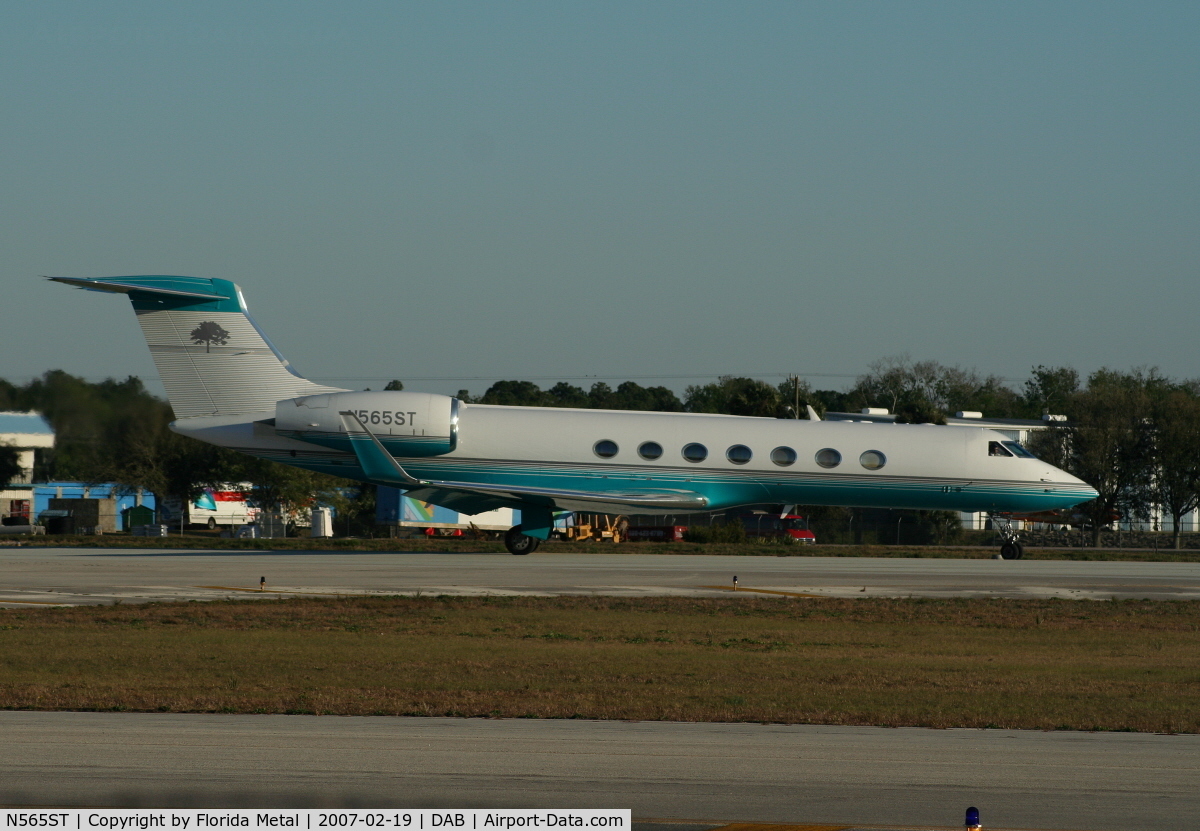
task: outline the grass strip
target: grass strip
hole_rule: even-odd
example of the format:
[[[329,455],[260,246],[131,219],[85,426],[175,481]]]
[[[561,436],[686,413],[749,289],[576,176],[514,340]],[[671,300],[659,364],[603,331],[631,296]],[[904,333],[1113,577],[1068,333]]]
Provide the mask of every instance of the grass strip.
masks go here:
[[[763,598],[322,598],[0,610],[0,706],[7,709],[481,716],[760,722],[1178,732],[1200,732],[1200,602]]]

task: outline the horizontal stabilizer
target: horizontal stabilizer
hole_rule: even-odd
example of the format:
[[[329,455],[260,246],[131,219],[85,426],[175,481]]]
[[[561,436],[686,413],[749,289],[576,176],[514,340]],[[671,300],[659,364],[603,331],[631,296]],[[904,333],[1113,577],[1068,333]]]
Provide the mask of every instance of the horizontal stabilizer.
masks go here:
[[[144,277],[140,283],[138,278],[121,279],[46,277],[50,280],[89,290],[128,294],[135,292],[201,300],[218,301],[230,299],[224,295],[204,291],[188,290],[149,283]]]

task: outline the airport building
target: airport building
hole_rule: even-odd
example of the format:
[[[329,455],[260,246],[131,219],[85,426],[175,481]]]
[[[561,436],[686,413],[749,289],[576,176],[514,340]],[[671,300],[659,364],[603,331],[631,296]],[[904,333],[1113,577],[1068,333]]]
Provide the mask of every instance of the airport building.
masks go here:
[[[78,482],[50,482],[33,485],[31,490],[33,515],[49,533],[77,533],[90,534],[132,530],[133,525],[153,523],[156,500],[154,494],[145,492],[140,488],[132,489],[111,483],[93,484]]]
[[[34,483],[35,453],[55,446],[54,430],[40,412],[0,412],[0,444],[17,449],[20,474],[0,490],[0,523],[14,533],[26,532],[31,525],[39,525],[58,533],[91,533],[129,530],[132,523],[151,521],[155,502],[153,494],[112,484],[92,484],[80,482]]]
[[[0,412],[0,444],[17,449],[21,473],[0,490],[0,522],[6,525],[28,525],[32,507],[32,485],[36,450],[54,448],[55,432],[40,412]]]

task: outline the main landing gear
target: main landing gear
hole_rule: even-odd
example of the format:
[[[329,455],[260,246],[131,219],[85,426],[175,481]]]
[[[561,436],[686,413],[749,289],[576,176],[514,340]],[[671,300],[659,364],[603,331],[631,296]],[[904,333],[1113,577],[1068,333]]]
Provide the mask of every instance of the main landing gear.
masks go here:
[[[1000,553],[1002,558],[1008,560],[1016,560],[1023,558],[1024,548],[1019,539],[1019,535],[1015,532],[1012,522],[1009,518],[1000,516],[992,516],[992,522],[1002,539]]]
[[[518,525],[511,528],[505,533],[504,540],[505,547],[512,555],[525,555],[536,551],[540,543],[539,539],[522,533],[522,527]]]

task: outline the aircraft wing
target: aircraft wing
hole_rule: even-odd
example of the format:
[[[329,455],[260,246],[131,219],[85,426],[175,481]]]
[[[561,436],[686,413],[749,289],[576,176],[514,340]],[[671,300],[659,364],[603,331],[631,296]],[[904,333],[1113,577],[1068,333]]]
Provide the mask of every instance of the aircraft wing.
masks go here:
[[[626,509],[696,510],[705,508],[708,498],[694,491],[667,489],[620,489],[600,491],[497,485],[441,480],[422,480],[409,475],[353,411],[340,412],[348,430],[352,446],[362,468],[370,479],[407,489],[409,496],[465,513],[472,514],[503,507],[520,507],[525,504],[544,507],[591,506],[598,512],[607,512],[607,507],[616,505]]]

